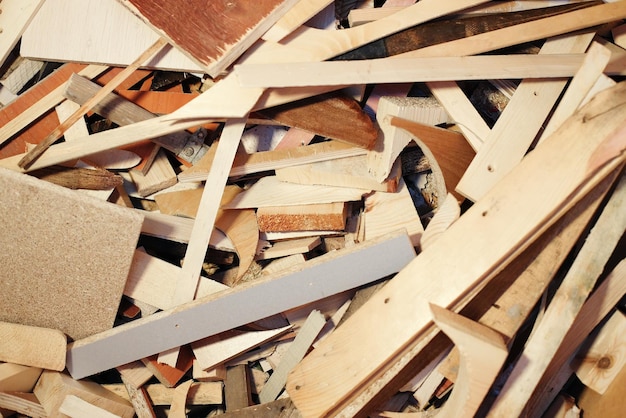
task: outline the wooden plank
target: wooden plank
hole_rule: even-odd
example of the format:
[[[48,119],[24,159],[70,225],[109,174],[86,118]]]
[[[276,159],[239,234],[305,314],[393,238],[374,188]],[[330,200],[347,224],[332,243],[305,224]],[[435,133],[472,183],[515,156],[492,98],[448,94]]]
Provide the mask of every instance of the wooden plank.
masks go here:
[[[0,16],[0,25],[2,28],[2,36],[0,42],[0,62],[4,63],[9,55],[20,39],[25,30],[33,18],[44,2],[43,0],[30,0],[26,1],[14,0],[5,0],[2,5],[2,13]]]
[[[112,393],[93,381],[76,381],[69,376],[63,373],[45,370],[34,389],[34,393],[50,418],[62,416],[59,410],[64,400],[67,395],[75,395],[88,402],[118,416],[132,418],[134,415],[134,410],[129,402]]]
[[[74,395],[68,394],[63,401],[59,409],[59,412],[73,418],[78,418],[86,416],[97,418],[115,418],[120,416],[112,413],[111,413],[104,409],[94,405]]]
[[[326,186],[306,185],[299,185],[278,181],[275,176],[265,176],[257,181],[254,185],[234,198],[230,203],[224,205],[224,209],[233,209],[256,208],[276,206],[303,205],[312,204],[357,201],[361,200],[362,195],[368,191],[360,189],[356,189]],[[267,194],[271,189],[271,194]]]
[[[143,0],[120,0],[120,2],[158,33],[196,62],[214,78],[223,71],[259,38],[267,30],[296,3],[296,0],[263,0],[255,4],[255,8],[247,8],[244,4],[230,3],[207,3],[201,1],[171,2],[166,5]],[[215,19],[214,16],[222,16],[222,19]],[[194,16],[193,20],[188,18]]]
[[[277,232],[295,231],[308,230],[312,231],[323,230],[344,230],[348,208],[347,202],[333,202],[331,203],[321,203],[300,205],[278,206],[264,206],[257,209],[256,214],[260,231]]]
[[[195,382],[189,390],[187,401],[187,405],[215,405],[223,403],[222,382]],[[145,385],[145,390],[155,406],[171,405],[175,388],[168,388],[161,384],[152,383]],[[122,398],[130,401],[129,396],[123,384],[106,384],[100,385],[105,389],[113,393]]]
[[[51,370],[62,371],[65,367],[65,354],[67,346],[67,337],[60,331],[53,329],[22,325],[4,322],[0,322],[0,361],[2,361]]]
[[[498,397],[490,410],[490,416],[509,416],[521,413],[562,341],[569,328],[573,323],[585,300],[593,288],[606,263],[626,228],[626,213],[622,210],[626,200],[626,177],[623,177],[597,220],[549,305],[541,321],[527,342],[522,355],[524,360],[516,363]]]
[[[615,94],[626,85],[600,94],[545,143],[521,162],[514,171],[496,186],[488,196],[475,204],[432,245],[429,251],[424,251],[408,266],[397,275],[297,366],[290,376],[286,389],[303,416],[316,416],[330,411],[339,412],[366,387],[372,390],[366,382],[381,374],[396,359],[401,357],[408,344],[417,343],[429,325],[427,310],[429,302],[445,306],[452,304],[459,296],[480,283],[518,251],[532,242],[532,237],[548,228],[555,220],[554,214],[563,211],[575,203],[572,192],[589,188],[598,181],[599,155],[603,155],[614,162],[605,167],[615,167],[620,165],[619,153],[624,144],[618,145],[618,136],[611,135],[621,124],[606,125],[615,115],[606,109],[622,108],[616,103],[624,101],[624,94]],[[385,320],[391,313],[396,318],[410,318],[410,324],[391,324]],[[509,220],[522,209],[526,215],[513,225]],[[359,340],[359,356],[352,351],[357,348],[345,342]],[[545,197],[540,206],[531,197],[538,193]],[[616,147],[613,154],[607,149],[612,140]],[[416,275],[421,276],[420,285],[413,280]],[[606,102],[618,96],[623,97],[616,102]],[[588,115],[594,115],[593,124],[589,124]],[[599,177],[607,176],[608,172],[603,170]],[[378,315],[379,309],[384,309],[385,315]],[[451,256],[456,263],[448,263]],[[605,150],[596,152],[597,146]],[[512,187],[517,193],[509,193]],[[338,363],[346,366],[338,368]]]
[[[112,327],[143,220],[141,213],[95,199],[67,189],[22,174],[0,170],[1,212],[0,222],[2,231],[1,245],[5,250],[0,258],[5,271],[0,277],[0,288],[6,304],[0,315],[0,320],[16,323],[60,330],[74,339],[88,336]],[[42,271],[47,271],[54,279],[43,281],[38,279]],[[107,281],[91,280],[107,272]],[[60,236],[62,240],[63,255],[59,256]],[[20,286],[15,285],[14,277],[20,277]],[[29,196],[26,201],[18,196]],[[84,263],[85,257],[89,258],[89,263]]]
[[[262,35],[261,39],[268,41],[278,42],[303,24],[318,13],[332,2],[332,0],[301,0],[296,4],[286,13],[271,27]]]
[[[458,183],[456,191],[473,201],[477,201],[523,158],[562,92],[567,82],[566,79],[553,80],[539,79],[524,79],[517,88],[513,96],[491,131],[489,135]],[[551,55],[555,53],[570,52],[584,52],[594,37],[593,32],[581,35],[571,35],[547,40],[541,49],[540,54]]]
[[[21,365],[12,363],[0,363],[0,392],[31,392],[42,372],[42,368]]]
[[[577,355],[579,364],[576,370],[576,374],[582,383],[587,387],[600,394],[604,394],[613,383],[625,363],[624,351],[620,348],[624,346],[624,337],[626,334],[626,318],[623,313],[617,311],[610,316],[606,323],[601,326],[600,330],[589,336],[586,343],[579,351]]]
[[[242,364],[228,368],[226,379],[224,383],[225,403],[226,411],[228,412],[248,407],[253,403],[252,399],[251,384],[249,375],[248,364]]]
[[[364,213],[365,239],[368,240],[385,234],[399,228],[405,228],[414,247],[418,247],[424,228],[404,180],[401,180],[397,191],[393,193],[379,192],[375,192],[366,196],[364,200]]]
[[[166,45],[165,39],[159,39],[141,54],[128,66],[109,81],[92,97],[77,110],[65,120],[54,130],[40,142],[21,159],[18,164],[22,168],[30,166],[45,150],[63,135],[66,130],[93,108],[93,106],[118,87],[144,62],[157,53]]]
[[[238,153],[235,157],[230,173],[233,177],[303,164],[329,160],[344,157],[365,155],[367,151],[338,141],[326,141],[320,143],[294,148],[258,152],[250,154],[244,153]],[[211,168],[212,156],[211,158],[212,149],[210,149],[204,157],[191,167],[179,174],[179,181],[184,182],[199,181],[204,178]]]
[[[398,59],[392,57],[372,60],[280,63],[280,71],[276,71],[276,64],[240,64],[235,66],[234,72],[242,86],[272,88],[315,86],[340,86],[354,84],[394,83],[417,82],[435,82],[457,80],[511,79],[528,78],[556,78],[573,76],[582,64],[584,55],[563,51],[558,55],[550,56],[518,54],[506,55],[422,57]]]
[[[186,304],[180,307],[120,326],[92,338],[73,342],[68,349],[67,368],[74,378],[78,379],[154,353],[225,331],[315,300],[320,297],[311,287],[322,286],[324,296],[340,292],[393,273],[414,257],[414,250],[405,233],[362,243],[346,249],[317,257],[296,268],[283,271],[273,276],[262,278]],[[363,267],[363,275],[345,275],[345,269],[357,262]],[[198,323],[198,319],[206,317],[217,311],[224,320]],[[275,299],[270,303],[261,305],[253,302],[261,297]],[[244,311],[238,308],[243,304],[249,308]],[[186,329],[185,334],[174,331]],[[98,362],[93,361],[94,355],[98,356]],[[135,338],[137,332],[142,338]],[[283,294],[290,294],[286,299]]]
[[[46,0],[24,33],[20,46],[21,56],[47,61],[89,63],[124,67],[130,64],[141,52],[158,39],[158,35],[148,27],[117,1],[81,0]],[[175,48],[170,47],[146,63],[146,68],[179,71],[202,72],[201,67]],[[59,30],[59,22],[74,29],[71,31]],[[82,36],[75,36],[78,32]],[[109,22],[115,22],[114,26]]]
[[[322,329],[327,321],[320,311],[312,310],[308,317],[296,336],[293,343],[289,348],[259,394],[259,398],[261,403],[273,401],[278,397],[284,386],[287,379],[287,375],[306,354]]]

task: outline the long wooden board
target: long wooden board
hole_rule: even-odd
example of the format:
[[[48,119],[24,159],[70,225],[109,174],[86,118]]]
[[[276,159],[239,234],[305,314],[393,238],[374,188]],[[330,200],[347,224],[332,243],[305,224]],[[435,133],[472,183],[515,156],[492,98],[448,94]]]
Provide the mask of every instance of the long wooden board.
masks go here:
[[[44,2],[43,0],[5,0],[2,5],[2,12],[0,15],[0,27],[2,27],[2,35],[0,38],[0,62],[4,63],[7,58],[19,40],[25,30],[33,18]]]
[[[406,351],[419,342],[430,325],[429,302],[447,307],[464,297],[509,262],[514,255],[532,243],[534,237],[548,228],[564,210],[569,209],[582,195],[623,162],[626,138],[614,132],[623,126],[626,113],[626,83],[598,95],[540,147],[528,156],[483,199],[478,202],[433,243],[321,344],[294,369],[287,384],[287,392],[304,416],[319,416],[338,413],[364,390],[369,388],[368,381],[381,375]],[[543,197],[540,205],[534,198],[538,193]],[[359,340],[358,346],[348,343]]]
[[[234,288],[187,303],[177,308],[154,314],[144,319],[120,326],[92,337],[76,341],[69,346],[66,366],[73,378],[78,379],[175,347],[210,336],[301,305],[341,292],[395,273],[415,257],[415,253],[406,233],[394,234],[315,258],[304,264],[252,282],[247,282]],[[361,266],[363,274],[355,275],[345,273],[357,264]],[[217,314],[222,320],[208,322],[202,319]],[[242,311],[241,306],[248,307]]]

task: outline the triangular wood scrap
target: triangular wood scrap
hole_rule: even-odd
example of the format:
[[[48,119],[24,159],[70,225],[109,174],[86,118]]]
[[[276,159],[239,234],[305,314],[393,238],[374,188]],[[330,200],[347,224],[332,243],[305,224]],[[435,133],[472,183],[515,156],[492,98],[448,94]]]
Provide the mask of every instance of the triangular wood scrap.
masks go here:
[[[417,247],[420,242],[421,236],[424,232],[424,228],[404,180],[400,180],[398,191],[394,193],[375,192],[365,197],[364,223],[365,227],[365,239],[371,239],[385,234],[400,228],[405,228],[411,239],[412,244]]]
[[[121,3],[139,17],[157,32],[195,61],[213,77],[217,76],[235,60],[297,2],[294,0],[260,0],[252,7],[242,2],[225,2],[183,1],[163,3],[143,0],[121,0]]]
[[[378,134],[378,129],[369,116],[365,113],[356,100],[340,93],[329,93],[316,96],[291,103],[262,110],[259,113],[284,125],[309,131],[326,138],[338,140],[360,148],[369,149],[373,147]]]
[[[269,248],[262,251],[256,258],[258,260],[266,260],[297,255],[301,255],[310,251],[321,244],[321,239],[318,235],[314,237],[310,237],[280,241],[275,243]]]
[[[21,365],[13,363],[0,363],[0,392],[31,392],[43,370],[38,367],[33,367]]]
[[[277,169],[275,173],[279,180],[289,182],[300,184],[326,185],[330,186],[359,188],[387,192],[396,192],[401,173],[399,164],[394,164],[388,177],[382,182],[377,181],[369,172],[368,159],[366,155],[341,158]]]
[[[340,202],[359,201],[368,190],[341,187],[306,185],[298,185],[280,181],[274,176],[264,176],[248,189],[241,193],[222,208],[229,209],[256,208],[274,206],[303,205]]]
[[[343,230],[345,226],[348,210],[348,202],[333,202],[331,203],[325,203],[301,205],[277,206],[267,206],[258,208],[256,215],[260,231],[270,231],[274,232],[312,230],[312,231],[323,230]]]
[[[144,363],[144,364],[154,375],[161,383],[167,387],[174,387],[192,367],[194,356],[191,348],[187,346],[180,347],[180,349],[175,368],[167,364],[158,362],[158,355],[154,355],[140,360]]]

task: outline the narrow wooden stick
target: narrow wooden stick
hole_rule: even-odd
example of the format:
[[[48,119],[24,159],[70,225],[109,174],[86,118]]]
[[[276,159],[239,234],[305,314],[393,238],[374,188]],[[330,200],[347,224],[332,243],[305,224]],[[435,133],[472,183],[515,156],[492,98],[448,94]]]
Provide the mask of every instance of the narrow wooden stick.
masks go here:
[[[23,168],[27,168],[53,144],[57,140],[65,133],[65,131],[94,107],[99,102],[116,88],[146,61],[164,47],[168,42],[163,38],[159,38],[156,42],[143,53],[132,63],[112,79],[104,86],[89,100],[85,103],[46,137],[43,141],[25,155],[18,163],[19,167]]]

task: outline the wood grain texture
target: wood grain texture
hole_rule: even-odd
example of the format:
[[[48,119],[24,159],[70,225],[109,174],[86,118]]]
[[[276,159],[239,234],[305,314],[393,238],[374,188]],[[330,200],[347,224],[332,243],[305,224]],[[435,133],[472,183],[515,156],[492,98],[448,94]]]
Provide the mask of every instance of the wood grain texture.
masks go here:
[[[4,269],[0,276],[0,286],[5,302],[0,318],[5,321],[60,330],[74,339],[85,337],[112,327],[144,217],[138,212],[82,195],[76,192],[21,174],[2,170],[0,178],[0,222],[3,233],[0,239],[5,250],[0,257]],[[47,272],[48,280],[40,280],[42,272]],[[107,274],[107,280],[95,280],[103,274]]]
[[[53,370],[62,371],[65,367],[65,354],[67,346],[67,339],[64,333],[57,330],[16,324],[4,322],[0,322],[0,361]]]
[[[0,26],[2,29],[2,35],[0,38],[0,62],[4,63],[10,53],[20,39],[23,33],[33,18],[44,2],[43,0],[5,0],[2,4],[0,19]]]
[[[151,26],[156,31],[165,37],[200,64],[209,74],[215,77],[236,59],[253,43],[297,1],[294,0],[260,0],[255,2],[253,8],[244,2],[227,1],[223,0],[207,2],[202,0],[160,2],[148,0],[120,0],[120,2]]]
[[[42,368],[21,365],[13,363],[0,363],[0,392],[31,392],[42,372]]]

